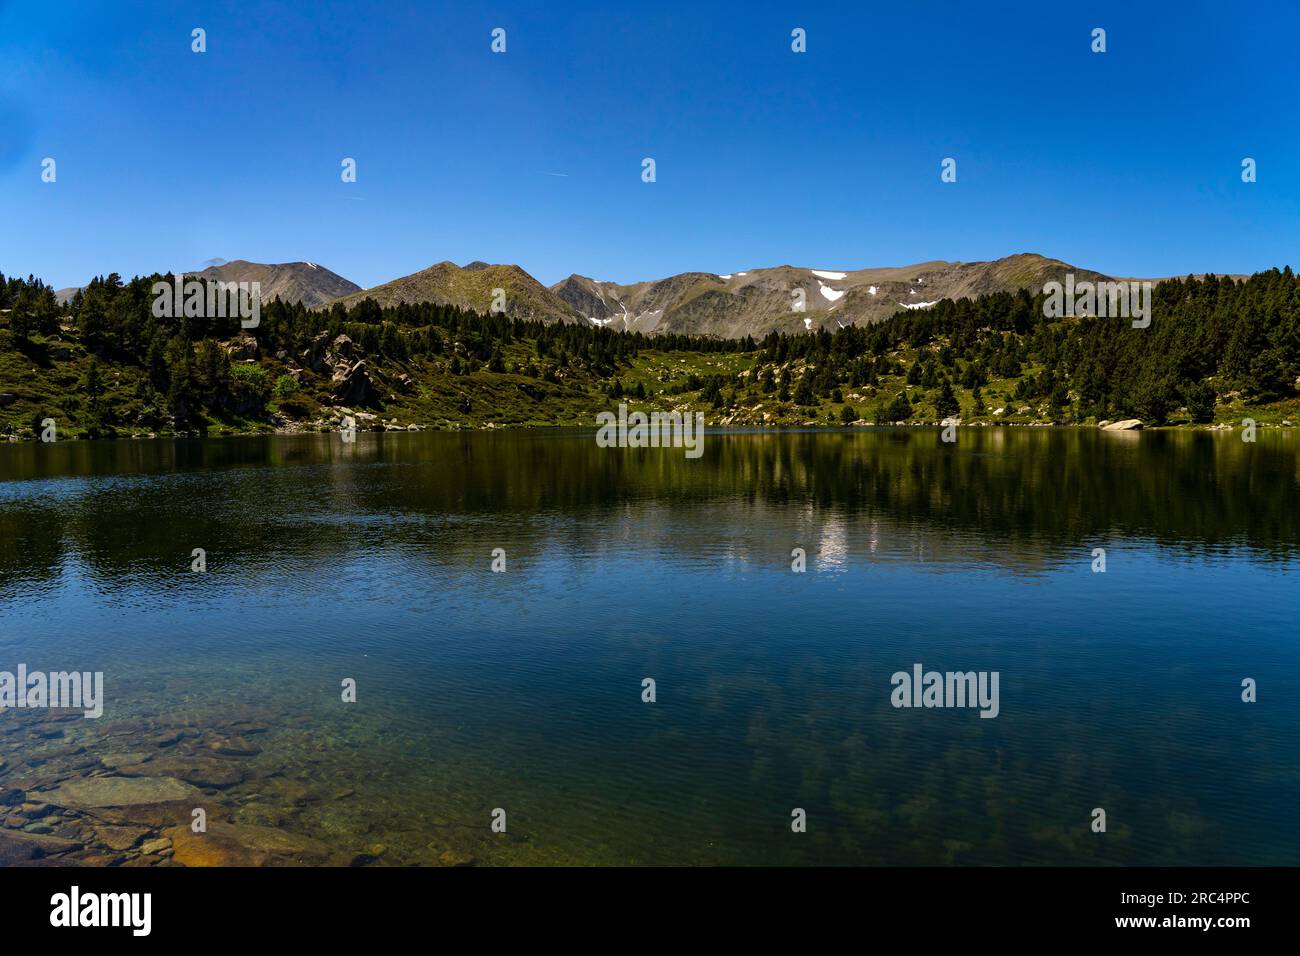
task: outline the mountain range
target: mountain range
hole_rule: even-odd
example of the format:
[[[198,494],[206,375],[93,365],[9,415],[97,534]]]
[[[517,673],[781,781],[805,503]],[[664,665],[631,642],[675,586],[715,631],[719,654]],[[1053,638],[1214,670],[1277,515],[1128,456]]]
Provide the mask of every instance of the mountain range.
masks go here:
[[[260,282],[262,300],[280,299],[287,302],[299,302],[310,308],[319,307],[360,290],[360,286],[315,263],[305,261],[279,264],[263,264],[242,260],[228,261],[211,259],[201,271],[183,273],[188,276],[227,282]],[[56,291],[56,299],[62,304],[70,301],[79,288],[72,287]]]
[[[447,260],[406,276],[366,289],[313,262],[274,264],[219,260],[195,275],[226,281],[260,281],[264,301],[276,298],[319,309],[339,303],[350,308],[368,298],[383,306],[429,302],[488,312],[502,289],[506,315],[552,322],[588,323],[625,331],[706,335],[732,338],[873,323],[904,309],[925,308],[939,301],[1021,289],[1038,290],[1072,272],[1076,280],[1105,281],[1108,276],[1036,254],[1021,253],[990,261],[970,262],[930,261],[906,266],[845,270],[784,265],[723,274],[688,272],[661,279],[626,284],[574,274],[548,288],[519,266],[476,261],[460,266]],[[69,299],[76,289],[59,291],[60,300]]]
[[[369,297],[384,306],[431,301],[485,312],[491,306],[495,289],[504,289],[507,314],[548,321],[589,323],[626,331],[710,335],[733,338],[764,335],[775,330],[791,332],[879,321],[903,308],[923,308],[945,298],[971,297],[990,292],[1036,289],[1071,272],[1080,280],[1102,281],[1106,276],[1035,254],[1019,254],[988,262],[933,261],[906,266],[849,270],[803,268],[786,265],[722,274],[690,271],[662,279],[626,284],[574,274],[547,288],[517,265],[494,265],[479,261],[460,266],[446,260],[421,271],[338,299],[350,307]]]

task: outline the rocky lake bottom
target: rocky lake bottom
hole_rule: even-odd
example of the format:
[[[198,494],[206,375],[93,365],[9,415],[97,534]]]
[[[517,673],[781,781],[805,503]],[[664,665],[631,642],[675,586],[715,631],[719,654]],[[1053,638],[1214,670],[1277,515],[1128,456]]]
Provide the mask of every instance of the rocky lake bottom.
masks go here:
[[[583,433],[364,435],[345,446],[334,435],[0,447],[0,668],[104,673],[103,716],[36,708],[0,711],[0,864],[113,866],[812,865],[1293,865],[1300,861],[1300,743],[1292,700],[1300,690],[1295,573],[1300,567],[1300,449],[1292,435],[1263,435],[1255,447],[1230,434],[1090,433],[1052,429],[976,430],[945,446],[936,431],[708,434],[698,462],[670,449],[604,449]],[[894,708],[890,675],[917,667],[1001,674],[997,719],[966,709]],[[1089,827],[1096,807],[1108,812],[1107,833]],[[791,832],[794,809],[807,812],[807,832]],[[792,549],[806,551],[806,572],[793,571]],[[1253,703],[1241,697],[1245,678],[1259,686]],[[654,703],[642,699],[645,678],[658,685]]]

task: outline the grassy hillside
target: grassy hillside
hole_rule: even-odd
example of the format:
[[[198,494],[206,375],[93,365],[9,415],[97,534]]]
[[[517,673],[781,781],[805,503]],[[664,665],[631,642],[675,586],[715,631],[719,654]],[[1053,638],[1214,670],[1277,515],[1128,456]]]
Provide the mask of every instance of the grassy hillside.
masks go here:
[[[336,300],[348,309],[369,298],[384,308],[404,304],[431,303],[454,306],[468,310],[485,312],[491,309],[498,289],[502,290],[505,306],[511,314],[546,321],[577,321],[579,317],[572,307],[518,266],[473,262],[463,268],[445,260],[418,272],[370,289],[355,292]]]
[[[763,365],[761,349],[730,353],[645,349],[607,375],[573,364],[556,368],[540,365],[535,341],[517,341],[500,349],[504,369],[497,372],[458,354],[393,361],[354,350],[354,360],[366,362],[378,394],[374,401],[350,404],[337,399],[330,369],[315,372],[271,355],[233,363],[232,378],[247,378],[246,390],[265,393],[266,401],[243,407],[211,408],[179,427],[166,409],[147,397],[147,379],[140,366],[94,358],[69,331],[18,347],[10,330],[0,327],[0,397],[0,403],[0,435],[31,439],[39,435],[39,421],[49,416],[58,423],[60,438],[196,434],[218,435],[281,430],[330,430],[338,427],[343,415],[351,415],[360,430],[426,428],[439,429],[593,425],[596,413],[624,401],[632,408],[704,412],[709,426],[836,426],[882,419],[882,406],[899,393],[908,395],[912,423],[942,421],[941,386],[908,385],[908,370],[937,350],[898,349],[885,354],[901,370],[867,386],[838,385],[828,395],[794,396],[794,387],[779,388],[783,375],[796,382],[816,368],[801,360]],[[979,413],[973,388],[951,386],[964,424],[1025,424],[1061,421],[1046,401],[1014,398],[1020,378],[1041,374],[1041,367],[1030,364],[1018,378],[993,378],[979,392],[984,408]],[[1238,424],[1246,414],[1267,425],[1300,420],[1300,400],[1293,398],[1260,405],[1240,400],[1219,403],[1214,420]],[[1169,424],[1191,424],[1190,415],[1182,408],[1169,415]],[[771,372],[776,389],[766,393],[758,369]],[[238,355],[238,338],[223,344]]]

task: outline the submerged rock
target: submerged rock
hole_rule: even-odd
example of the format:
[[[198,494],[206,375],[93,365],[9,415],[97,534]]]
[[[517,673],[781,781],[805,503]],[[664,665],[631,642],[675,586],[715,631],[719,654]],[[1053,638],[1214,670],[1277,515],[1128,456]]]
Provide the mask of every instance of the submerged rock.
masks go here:
[[[147,828],[123,826],[104,826],[95,830],[95,840],[112,850],[122,851],[133,847],[150,832]]]
[[[11,865],[79,849],[84,845],[77,841],[55,836],[35,834],[12,830],[0,830],[0,865]]]
[[[209,748],[216,753],[227,756],[255,756],[261,752],[260,746],[241,737],[231,737],[227,738],[220,738],[209,743]]]
[[[148,855],[162,855],[172,847],[172,841],[166,837],[162,837],[144,843],[141,848],[142,853]]]
[[[199,787],[225,788],[242,782],[247,774],[237,763],[201,757],[191,758],[181,756],[156,758],[146,763],[118,767],[118,772],[129,777],[161,776],[177,778]]]
[[[120,753],[106,754],[99,757],[99,761],[103,766],[114,769],[124,765],[133,765],[140,764],[151,755],[146,752],[130,752],[126,753]]]
[[[477,862],[475,857],[462,851],[449,849],[443,852],[439,856],[439,861],[443,866],[456,867],[471,866]]]
[[[304,782],[281,777],[275,777],[264,781],[264,786],[267,792],[267,796],[281,803],[286,807],[300,807],[320,800],[322,796],[321,792]]]
[[[176,802],[95,808],[86,808],[86,812],[96,820],[98,825],[108,825],[142,827],[152,831],[156,829],[190,823],[193,806],[202,806],[212,812],[217,805],[213,803],[213,798],[204,796],[202,803]]]
[[[66,781],[54,790],[39,795],[51,803],[63,807],[118,807],[186,801],[196,805],[204,799],[201,791],[191,785],[170,777],[125,777],[104,776],[83,778]]]
[[[325,844],[310,838],[266,827],[210,821],[206,833],[195,833],[187,826],[174,827],[163,834],[172,841],[173,859],[184,866],[256,866],[281,865],[317,865],[331,862],[331,851]]]

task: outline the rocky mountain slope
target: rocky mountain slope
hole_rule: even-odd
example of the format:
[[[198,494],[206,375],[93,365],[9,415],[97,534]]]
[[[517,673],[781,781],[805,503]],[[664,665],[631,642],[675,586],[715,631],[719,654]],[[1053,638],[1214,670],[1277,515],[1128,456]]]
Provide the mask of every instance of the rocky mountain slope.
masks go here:
[[[280,264],[263,264],[240,260],[209,266],[198,274],[199,277],[228,282],[259,281],[263,300],[279,299],[286,302],[299,302],[311,309],[359,290],[360,286],[313,262],[296,262]]]
[[[1020,254],[989,262],[929,262],[906,266],[847,271],[780,266],[727,274],[686,273],[655,282],[622,285],[573,275],[551,289],[590,322],[633,331],[708,334],[726,337],[761,336],[773,330],[789,332],[876,322],[904,308],[925,308],[944,298],[963,298],[994,292],[1038,288],[1073,271],[1077,281],[1105,279],[1101,274],[1033,254]]]
[[[967,298],[992,292],[1038,289],[1072,271],[1077,281],[1107,279],[1105,275],[1027,252],[985,262],[930,261],[907,266],[848,270],[779,266],[719,275],[706,272],[687,272],[657,280],[625,284],[574,274],[548,288],[519,266],[475,261],[461,267],[448,260],[366,290],[315,263],[260,264],[242,260],[214,264],[194,275],[226,281],[259,281],[264,301],[276,298],[318,308],[340,303],[351,308],[368,297],[382,306],[429,302],[485,313],[492,309],[499,288],[507,316],[554,322],[588,323],[628,331],[759,338],[772,331],[791,332],[877,322],[904,308],[925,308],[945,298]],[[60,302],[71,300],[76,288],[58,291]]]
[[[349,307],[368,297],[384,305],[425,301],[456,305],[481,312],[490,309],[495,289],[504,289],[506,314],[562,322],[584,322],[624,331],[710,335],[724,337],[762,336],[772,331],[794,332],[877,322],[904,308],[925,308],[944,298],[970,297],[992,292],[1040,288],[1072,271],[1077,281],[1106,279],[1103,275],[1035,254],[1019,254],[988,262],[926,262],[908,266],[853,270],[817,269],[785,265],[721,275],[704,272],[688,272],[658,280],[624,284],[575,274],[547,289],[519,266],[475,262],[463,267],[444,261],[420,272],[338,299]]]
[[[623,331],[759,338],[772,331],[793,332],[878,322],[903,309],[924,309],[940,301],[1022,289],[1038,290],[1072,272],[1076,281],[1105,281],[1108,276],[1036,254],[1022,253],[990,261],[966,262],[932,261],[905,266],[848,270],[781,265],[721,275],[705,272],[688,272],[656,280],[625,284],[574,274],[548,288],[517,265],[475,261],[461,267],[447,260],[366,290],[314,262],[263,264],[239,260],[215,264],[194,275],[223,281],[260,281],[264,300],[278,298],[316,309],[338,303],[351,307],[368,298],[383,306],[429,302],[485,313],[491,311],[500,289],[507,316],[551,322],[588,323]],[[71,287],[55,294],[60,302],[68,302],[77,290]]]
[[[361,287],[326,268],[315,263],[306,261],[276,264],[257,263],[244,260],[231,261],[213,260],[212,264],[197,272],[184,271],[185,275],[229,282],[260,282],[262,301],[277,299],[287,302],[299,302],[309,308],[316,308],[340,297],[359,291]],[[78,291],[79,287],[70,287],[56,291],[56,299],[61,305],[69,302]]]
[[[546,321],[575,322],[583,320],[577,310],[516,265],[492,265],[477,261],[461,267],[449,261],[443,261],[421,271],[363,291],[358,291],[337,300],[350,308],[368,297],[383,306],[427,302],[455,306],[485,314],[492,310],[496,289],[504,290],[504,310],[508,316]]]

